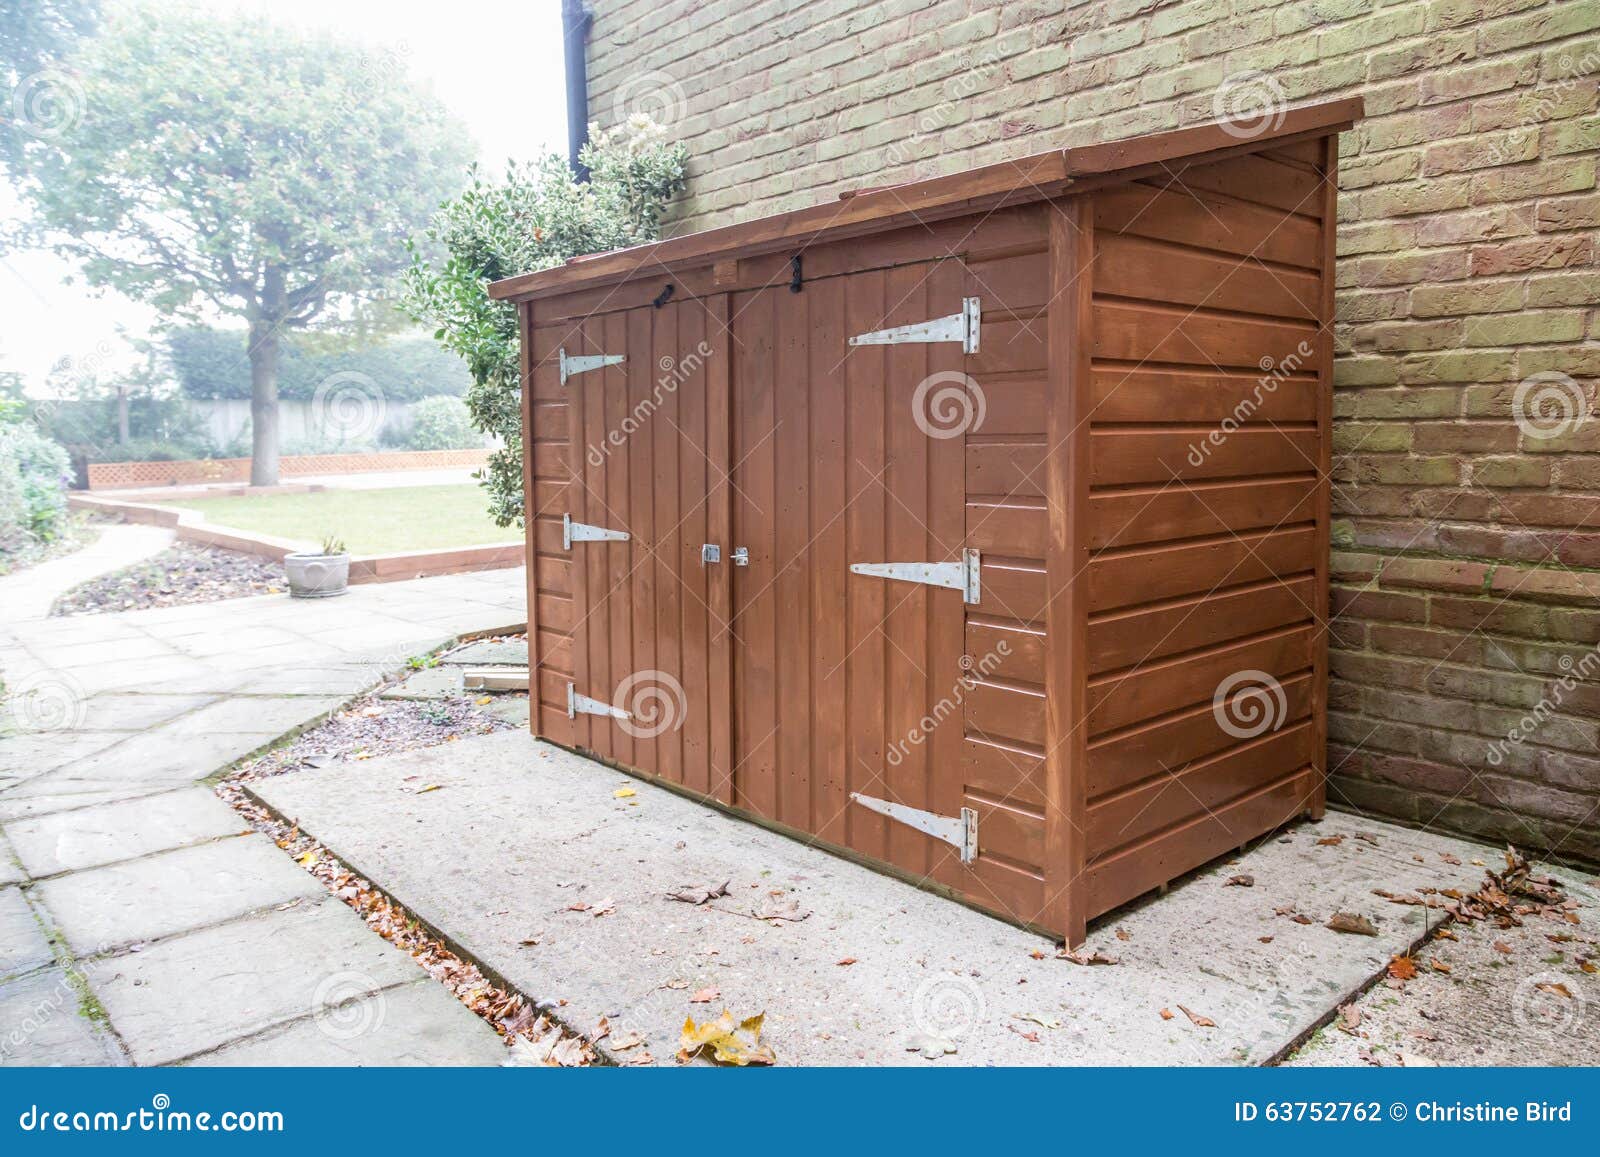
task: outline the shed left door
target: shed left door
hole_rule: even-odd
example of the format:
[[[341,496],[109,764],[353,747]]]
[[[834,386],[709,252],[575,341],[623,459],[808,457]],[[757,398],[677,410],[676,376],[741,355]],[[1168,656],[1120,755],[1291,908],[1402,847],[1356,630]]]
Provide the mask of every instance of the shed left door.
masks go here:
[[[732,797],[730,588],[726,555],[712,562],[702,552],[708,543],[725,553],[729,522],[727,298],[716,297],[620,311],[576,322],[566,337],[570,478],[565,513],[576,527],[568,547],[572,579],[573,746],[725,802]],[[570,360],[620,357],[615,365]],[[605,532],[625,533],[626,540],[600,536]]]

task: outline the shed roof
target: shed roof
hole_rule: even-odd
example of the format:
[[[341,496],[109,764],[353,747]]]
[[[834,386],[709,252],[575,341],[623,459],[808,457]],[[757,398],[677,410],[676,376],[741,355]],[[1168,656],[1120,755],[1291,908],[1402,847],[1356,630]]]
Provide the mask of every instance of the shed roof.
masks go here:
[[[1100,144],[1054,150],[927,180],[842,193],[837,201],[633,247],[571,258],[563,265],[495,281],[488,286],[491,299],[526,300],[709,264],[729,254],[744,256],[790,250],[821,240],[835,240],[896,226],[936,220],[1054,197],[1081,187],[1134,176],[1205,155],[1254,152],[1271,144],[1318,136],[1348,128],[1363,115],[1362,99],[1353,97],[1287,109],[1247,137],[1232,122],[1218,121]]]

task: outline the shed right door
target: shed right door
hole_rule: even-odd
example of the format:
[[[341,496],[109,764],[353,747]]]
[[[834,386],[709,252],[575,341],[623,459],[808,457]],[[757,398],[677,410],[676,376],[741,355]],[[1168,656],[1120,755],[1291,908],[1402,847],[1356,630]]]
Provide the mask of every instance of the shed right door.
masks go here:
[[[934,429],[926,413],[933,394],[962,381],[965,357],[959,342],[848,346],[850,336],[959,313],[966,281],[962,263],[950,259],[808,281],[797,295],[785,284],[732,298],[732,546],[749,550],[749,565],[733,571],[735,803],[758,815],[902,869],[972,891],[953,847],[851,801],[852,791],[950,817],[962,809],[961,726],[928,727],[941,702],[958,716],[966,610],[958,590],[850,573],[852,562],[956,562],[965,540],[964,431]]]

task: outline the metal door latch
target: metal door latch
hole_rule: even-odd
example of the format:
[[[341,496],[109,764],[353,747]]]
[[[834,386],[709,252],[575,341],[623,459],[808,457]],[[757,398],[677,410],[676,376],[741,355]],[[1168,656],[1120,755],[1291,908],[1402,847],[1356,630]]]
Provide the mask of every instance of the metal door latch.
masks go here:
[[[852,573],[961,590],[964,603],[977,604],[981,599],[981,557],[978,549],[963,549],[961,560],[943,563],[852,563],[849,568]]]
[[[747,547],[739,547],[734,549],[731,555],[731,561],[735,566],[744,567],[749,566],[749,552]]]
[[[857,793],[851,793],[851,799],[867,809],[904,824],[957,848],[961,864],[970,864],[976,858],[978,851],[978,819],[976,809],[961,807],[959,816],[951,817]]]
[[[608,366],[622,364],[626,355],[590,355],[568,356],[563,348],[558,351],[559,359],[560,383],[564,386],[572,376]]]
[[[955,342],[962,343],[964,352],[970,354],[979,352],[981,321],[980,298],[964,298],[961,312],[924,322],[888,328],[861,334],[850,338],[848,344],[852,346]]]
[[[563,514],[563,548],[569,550],[574,542],[591,541],[630,541],[630,533],[572,521],[570,514]]]
[[[720,563],[721,559],[720,545],[707,543],[702,545],[701,552],[701,559],[702,565]]]

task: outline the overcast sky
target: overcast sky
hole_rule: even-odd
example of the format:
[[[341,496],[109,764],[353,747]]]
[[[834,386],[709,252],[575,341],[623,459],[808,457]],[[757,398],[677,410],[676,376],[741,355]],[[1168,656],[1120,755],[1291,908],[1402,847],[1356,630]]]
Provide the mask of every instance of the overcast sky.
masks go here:
[[[262,13],[280,23],[325,30],[351,41],[391,51],[470,128],[486,166],[497,167],[508,157],[526,158],[550,148],[565,153],[566,132],[559,0],[467,0],[453,4],[406,0],[208,0],[213,9]],[[30,394],[41,394],[46,373],[63,357],[98,362],[109,372],[125,362],[124,345],[116,336],[119,323],[135,336],[144,336],[155,319],[154,313],[111,292],[97,295],[81,286],[64,284],[72,266],[47,253],[13,253],[0,259],[0,368],[23,372]],[[10,188],[0,188],[0,217],[15,214],[17,204]]]

